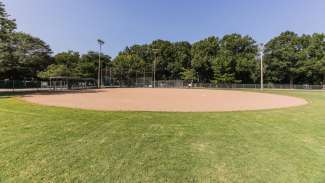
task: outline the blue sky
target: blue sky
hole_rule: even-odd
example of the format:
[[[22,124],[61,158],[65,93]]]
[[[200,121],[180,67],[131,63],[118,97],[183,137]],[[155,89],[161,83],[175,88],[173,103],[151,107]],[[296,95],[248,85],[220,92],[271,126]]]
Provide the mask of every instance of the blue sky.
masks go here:
[[[29,33],[46,41],[56,53],[61,51],[72,50],[84,53],[90,50],[97,50],[96,38],[102,38],[107,43],[104,47],[104,53],[114,56],[128,45],[148,43],[155,39],[165,39],[173,41],[179,41],[184,40],[193,42],[212,35],[220,37],[229,33],[238,33],[251,35],[257,42],[264,42],[286,30],[291,30],[300,34],[304,33],[309,34],[315,32],[325,32],[325,0],[320,0],[1,0],[6,4],[8,13],[17,19],[18,30]]]

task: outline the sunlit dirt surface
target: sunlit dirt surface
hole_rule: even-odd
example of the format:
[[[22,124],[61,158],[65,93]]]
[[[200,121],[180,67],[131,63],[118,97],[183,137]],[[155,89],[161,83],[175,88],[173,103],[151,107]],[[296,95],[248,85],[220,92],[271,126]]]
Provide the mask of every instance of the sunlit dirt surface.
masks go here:
[[[110,89],[88,90],[84,91],[38,94],[24,96],[23,99],[29,102],[44,105],[96,110],[105,111],[152,111],[175,112],[216,112],[237,111],[256,110],[282,108],[304,105],[308,103],[303,99],[287,96],[278,95],[274,94],[227,90],[188,89],[163,89],[113,88]]]

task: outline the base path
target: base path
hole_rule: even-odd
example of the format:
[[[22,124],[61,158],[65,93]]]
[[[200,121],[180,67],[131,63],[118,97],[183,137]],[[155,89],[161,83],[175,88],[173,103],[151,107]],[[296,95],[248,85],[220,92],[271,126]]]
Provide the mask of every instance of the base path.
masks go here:
[[[303,99],[292,97],[273,94],[249,92],[244,91],[222,90],[192,89],[133,89],[111,88],[113,89],[90,90],[78,92],[53,93],[47,94],[39,94],[24,96],[23,99],[30,102],[43,105],[67,107],[74,108],[89,109],[105,111],[159,111],[182,112],[207,112],[230,111],[237,111],[254,110],[267,109],[282,108],[307,104],[307,102]]]

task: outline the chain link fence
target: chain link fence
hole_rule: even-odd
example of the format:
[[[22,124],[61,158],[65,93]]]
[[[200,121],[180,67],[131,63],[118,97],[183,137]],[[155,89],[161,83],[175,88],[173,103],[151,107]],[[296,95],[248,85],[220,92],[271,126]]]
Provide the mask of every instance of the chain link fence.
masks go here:
[[[142,88],[207,88],[230,89],[260,89],[262,85],[258,84],[225,84],[203,83],[195,83],[187,81],[179,80],[163,80],[153,81],[150,75],[126,80],[114,80],[108,77],[108,81],[104,84],[106,88],[113,87],[119,87]],[[85,89],[96,88],[97,80],[80,80],[54,79],[56,80],[43,81],[31,80],[33,81],[4,80],[0,80],[0,92],[32,91],[43,91],[50,90],[54,91],[65,90],[72,90]],[[288,84],[264,84],[264,89],[289,89],[312,90],[325,90],[325,85],[316,85],[302,84],[300,85],[296,84],[292,85]]]
[[[103,84],[104,82],[105,87],[128,87],[151,88],[218,88],[223,89],[221,88],[228,89],[257,89],[261,88],[261,84],[241,84],[231,83],[229,84],[225,83],[221,84],[209,83],[198,83],[189,81],[179,80],[161,80],[158,78],[154,82],[154,72],[149,68],[143,68],[143,70],[110,70],[105,73]],[[325,89],[325,85],[320,85],[298,84],[276,84],[271,83],[263,85],[265,89],[292,89],[315,90],[321,90]]]
[[[0,80],[0,92],[5,92],[22,91],[34,91],[41,90],[42,88],[42,81],[30,81],[12,80]]]
[[[293,89],[312,90],[320,90],[325,89],[325,85],[318,85],[300,84],[296,84],[292,85],[288,84],[273,84],[269,83],[271,84],[265,84],[264,83],[263,88],[268,89]],[[235,89],[260,89],[262,85],[258,84],[207,84],[197,83],[192,85],[194,86],[192,87],[201,87],[206,88],[204,87],[211,88],[216,88]]]
[[[39,81],[41,80],[0,80],[0,92],[11,92],[44,91],[51,91],[70,90],[75,90],[84,89],[97,88],[97,81],[94,79],[86,79],[66,78],[54,78],[54,79]]]
[[[113,87],[134,87],[145,88],[143,87],[150,88],[208,88],[229,89],[260,89],[262,85],[258,84],[225,84],[203,83],[195,83],[187,81],[179,80],[162,80],[154,81],[150,78],[143,82],[138,82],[140,81],[138,78],[137,82],[133,83],[129,85],[126,84],[122,85],[114,85]],[[325,85],[318,85],[300,84],[296,84],[292,85],[288,84],[274,84],[268,83],[270,84],[265,84],[262,86],[266,89],[291,89],[312,90],[325,90]],[[108,85],[108,87],[112,87],[112,86]]]

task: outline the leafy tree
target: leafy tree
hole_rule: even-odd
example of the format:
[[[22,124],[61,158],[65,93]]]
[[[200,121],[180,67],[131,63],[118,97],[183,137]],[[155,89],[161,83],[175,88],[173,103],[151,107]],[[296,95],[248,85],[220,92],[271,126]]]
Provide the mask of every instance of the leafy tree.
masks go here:
[[[187,42],[183,41],[184,42],[178,42],[174,43],[174,47],[173,51],[174,51],[173,55],[174,58],[172,62],[169,62],[167,68],[171,75],[170,74],[170,79],[181,79],[182,73],[185,70],[191,69],[191,44]]]
[[[215,59],[212,68],[214,71],[214,78],[213,82],[216,83],[233,83],[235,80],[235,68],[234,70],[235,65],[231,60],[227,60],[230,59],[225,55],[220,55],[216,58]]]
[[[312,36],[303,34],[302,36],[298,37],[298,44],[296,45],[299,45],[298,57],[299,61],[299,68],[297,68],[297,75],[295,79],[297,83],[312,83],[312,82],[314,75],[313,66],[314,68],[315,60],[311,57],[309,56],[309,52],[308,50],[311,45],[312,41]]]
[[[151,44],[147,45],[136,45],[129,47],[127,47],[124,51],[119,54],[124,55],[132,55],[138,57],[138,61],[144,62],[143,68],[139,68],[139,72],[153,72],[153,64],[156,60],[156,79],[181,79],[181,72],[186,68],[190,68],[191,60],[191,44],[187,42],[180,42],[172,43],[168,41],[160,40],[154,40]],[[127,71],[127,68],[122,69]]]
[[[39,78],[48,79],[46,78],[61,76],[67,76],[65,77],[73,76],[73,75],[66,65],[60,64],[51,64],[53,65],[49,65],[46,71],[39,72],[38,75]]]
[[[10,19],[5,9],[5,5],[0,1],[0,79],[2,76],[2,78],[12,75],[7,73],[7,70],[11,70],[8,67],[8,62],[13,59],[12,56],[13,49],[14,49],[12,45],[12,35],[15,29],[16,29],[16,25],[15,20]]]
[[[51,55],[52,51],[46,43],[38,38],[37,38],[25,33],[12,33],[12,38],[10,48],[11,46],[9,57],[11,59],[5,59],[0,62],[0,74],[4,78],[20,79],[31,78],[37,78],[37,73],[45,69],[51,62]]]
[[[25,33],[19,32],[15,32],[16,26],[15,20],[11,20],[5,10],[4,4],[0,1],[0,78],[20,79],[33,78],[37,77],[37,73],[46,68],[51,62],[51,50],[49,46],[45,42],[38,38]]]
[[[5,9],[5,5],[0,1],[0,40],[2,44],[8,41],[8,40],[13,32],[16,28],[16,25],[15,20],[10,19],[8,14],[7,13]]]
[[[61,73],[66,75],[55,75],[58,76],[64,76],[69,77],[67,76],[73,77],[77,77],[81,75],[82,75],[79,66],[81,58],[79,52],[76,52],[71,50],[67,52],[62,52],[55,55],[54,57],[54,61],[56,65],[62,65],[67,68],[68,72],[66,73]],[[60,66],[57,67],[61,68]]]
[[[181,79],[186,81],[190,81],[192,82],[196,80],[197,80],[197,75],[193,69],[187,69],[182,72],[181,73]]]
[[[45,71],[39,73],[38,77],[44,78],[61,76],[70,77],[97,78],[98,70],[98,63],[99,53],[91,51],[86,54],[85,54],[80,57],[80,53],[72,51],[67,52],[58,53],[58,54],[54,56],[54,64],[50,65]],[[110,65],[110,60],[111,60],[110,56],[102,54],[101,53],[102,67],[104,70],[109,63]]]
[[[265,59],[268,69],[266,70],[266,74],[270,82],[276,82],[283,83],[289,81],[291,85],[293,84],[295,79],[300,75],[302,71],[301,68],[303,65],[304,60],[301,57],[302,46],[299,40],[299,36],[293,32],[288,31],[282,33],[278,36],[269,41],[266,45],[265,54],[266,52]]]
[[[71,51],[66,52],[62,52],[55,55],[54,58],[56,64],[60,64],[68,66],[66,67],[70,69],[71,69],[76,67],[80,61],[80,56],[79,52],[75,52],[70,50]]]
[[[80,54],[77,52],[71,51],[67,51],[69,52],[63,52],[59,53],[54,56],[54,63],[50,65],[49,65],[47,69],[39,73],[38,76],[42,78],[51,77],[56,77],[60,76],[67,77],[76,77],[80,75],[81,74],[79,68],[78,70],[78,66],[80,62]]]
[[[233,34],[229,35],[225,35],[220,42],[220,48],[219,53],[213,63],[214,77],[214,81],[217,83],[230,83],[235,82],[246,83],[250,83],[254,81],[253,77],[255,76],[257,63],[256,62],[257,48],[256,43],[251,37],[247,36],[242,36],[238,34]]]
[[[98,72],[98,65],[99,53],[97,52],[90,51],[86,54],[82,55],[82,56],[78,64],[77,69],[80,74],[79,75],[80,77],[93,78],[97,78]],[[109,55],[101,54],[101,66],[103,74],[107,71],[108,67],[110,67],[111,58]]]
[[[152,62],[156,61],[156,79],[159,80],[172,79],[173,70],[175,69],[171,67],[175,62],[175,56],[174,47],[172,43],[168,41],[160,40],[154,40],[150,46],[151,50],[151,54],[154,55]]]
[[[142,66],[139,71],[140,72],[152,72],[153,66],[153,62],[155,58],[155,54],[150,45],[144,44],[146,45],[136,45],[129,47],[127,47],[124,51],[120,53],[120,55],[124,54],[125,55],[131,55],[136,56],[140,59],[137,59],[142,62],[141,65]]]
[[[318,59],[314,65],[314,69],[316,70],[316,74],[320,75],[321,82],[319,82],[323,85],[325,85],[325,56],[319,60]]]
[[[130,47],[128,47],[120,54],[125,54],[136,55],[150,64],[151,64],[153,58],[152,51],[150,47],[151,46],[146,44],[142,45],[139,45],[137,44]]]
[[[309,43],[307,47],[306,45],[306,53],[307,57],[304,68],[305,70],[305,75],[309,77],[311,82],[324,84],[325,82],[325,34],[320,33],[316,33],[311,36],[309,36]]]
[[[131,84],[135,82],[135,78],[138,71],[139,71],[144,67],[145,63],[140,57],[134,54],[128,54],[120,53],[114,60],[112,63],[113,68],[114,78],[118,78],[116,79],[121,83],[127,84]]]
[[[199,41],[193,44],[192,47],[191,53],[192,57],[192,66],[195,72],[198,73],[198,78],[199,82],[210,82],[213,78],[212,62],[216,57],[219,51],[219,39],[216,37],[209,37],[209,38]]]

